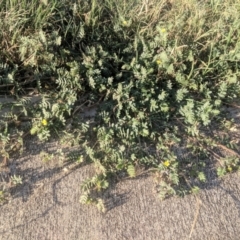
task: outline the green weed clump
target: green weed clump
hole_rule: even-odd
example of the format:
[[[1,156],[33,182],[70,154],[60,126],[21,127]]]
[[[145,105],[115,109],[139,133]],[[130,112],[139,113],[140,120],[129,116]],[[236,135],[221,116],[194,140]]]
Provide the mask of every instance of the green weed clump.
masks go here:
[[[239,155],[234,149],[234,143],[225,146],[222,140],[211,134],[213,125],[214,129],[229,122],[223,115],[223,106],[240,99],[240,3],[236,0],[183,1],[149,0],[116,1],[112,0],[40,1],[40,4],[32,1],[11,1],[1,0],[0,5],[0,74],[0,94],[12,94],[18,101],[12,108],[18,109],[17,114],[13,112],[1,121],[2,125],[0,138],[3,143],[1,152],[3,156],[8,157],[13,145],[19,149],[22,145],[22,139],[30,129],[30,134],[37,134],[41,140],[46,140],[56,131],[62,139],[79,146],[79,153],[72,158],[80,162],[87,161],[94,163],[97,174],[82,184],[84,192],[81,202],[94,202],[92,193],[108,187],[111,177],[125,173],[134,178],[138,173],[137,169],[148,169],[156,173],[158,191],[161,198],[179,193],[192,192],[197,187],[191,184],[191,179],[206,181],[204,170],[207,158],[213,156],[221,163],[217,171],[221,175],[239,168]],[[97,109],[93,121],[79,118],[79,111],[90,107]],[[181,160],[176,155],[176,147],[186,147],[192,155],[189,159]],[[226,158],[213,154],[216,147],[223,148],[232,154]],[[41,95],[40,100],[33,105],[29,100],[29,95]],[[30,122],[25,131],[18,130],[23,120]],[[188,183],[186,187],[182,187],[184,182]],[[102,206],[100,200],[95,200]]]

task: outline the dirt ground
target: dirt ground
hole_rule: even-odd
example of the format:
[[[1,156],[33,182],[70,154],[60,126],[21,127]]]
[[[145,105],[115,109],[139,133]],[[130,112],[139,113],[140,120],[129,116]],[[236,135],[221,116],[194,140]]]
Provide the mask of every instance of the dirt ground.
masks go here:
[[[18,175],[22,177],[23,183],[18,186],[11,186],[11,200],[0,207],[0,240],[7,240],[125,240],[183,240],[188,239],[205,240],[240,240],[240,173],[231,174],[219,180],[210,170],[208,177],[209,181],[201,186],[201,192],[197,195],[190,195],[183,197],[173,197],[163,201],[158,199],[154,190],[154,178],[146,174],[134,179],[130,179],[114,184],[102,195],[108,210],[102,214],[95,206],[79,204],[79,198],[81,194],[80,183],[92,173],[92,166],[79,166],[72,163],[65,163],[55,162],[43,163],[39,153],[43,150],[54,153],[59,147],[58,142],[40,143],[34,138],[30,138],[25,144],[26,148],[24,154],[19,158],[11,159],[9,169],[0,169],[0,181],[8,181],[10,176]],[[236,118],[240,119],[239,109],[234,113]]]

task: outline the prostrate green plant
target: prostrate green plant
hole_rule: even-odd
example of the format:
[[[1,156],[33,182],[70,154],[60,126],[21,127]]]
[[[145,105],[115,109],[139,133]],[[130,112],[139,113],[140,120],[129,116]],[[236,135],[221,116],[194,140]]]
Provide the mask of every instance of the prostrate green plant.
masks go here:
[[[22,177],[20,176],[13,175],[11,178],[11,182],[15,185],[19,185],[22,184]]]
[[[6,27],[5,0],[0,4],[3,32],[0,38],[1,44],[0,49],[3,53],[1,58],[3,77],[1,81],[0,89],[9,90],[16,96],[33,91],[42,95],[41,100],[30,109],[24,106],[26,116],[32,119],[31,134],[37,134],[42,141],[48,139],[54,130],[64,140],[80,146],[80,151],[66,157],[82,162],[92,162],[96,169],[96,174],[82,184],[83,194],[81,201],[85,203],[94,202],[102,206],[103,202],[94,198],[94,192],[108,187],[112,176],[120,177],[125,173],[134,178],[141,169],[148,168],[156,174],[159,197],[164,198],[171,195],[197,191],[196,181],[206,181],[204,170],[206,166],[205,160],[211,156],[215,157],[222,164],[218,170],[219,175],[239,169],[239,154],[233,149],[234,145],[226,147],[217,136],[212,135],[212,124],[224,121],[222,115],[223,105],[240,98],[240,74],[239,70],[240,54],[240,5],[237,0],[225,1],[210,1],[200,2],[196,0],[186,1],[143,1],[139,0],[123,1],[103,0],[100,5],[95,1],[70,1],[67,9],[63,0],[58,2],[52,1],[43,1],[47,10],[38,10],[39,15],[34,15],[33,24],[29,24],[29,13],[25,16],[24,28],[14,24],[17,37]],[[187,147],[192,154],[189,159],[181,160],[177,158],[176,147]],[[96,108],[95,120],[85,119],[83,111],[89,108]],[[223,160],[214,152],[217,147],[228,149],[229,156]],[[20,8],[15,6],[11,8],[11,13],[22,11],[26,14],[29,2],[25,1]],[[3,50],[6,43],[3,37],[7,34],[9,54]]]
[[[6,194],[5,189],[1,190],[0,191],[0,205],[6,201]]]

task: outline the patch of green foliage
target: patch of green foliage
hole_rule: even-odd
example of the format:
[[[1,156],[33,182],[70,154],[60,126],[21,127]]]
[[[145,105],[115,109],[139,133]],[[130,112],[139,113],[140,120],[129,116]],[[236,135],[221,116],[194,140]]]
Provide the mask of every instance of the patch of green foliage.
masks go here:
[[[131,177],[136,177],[138,168],[147,168],[157,173],[159,196],[163,198],[181,191],[181,182],[193,177],[202,181],[207,181],[203,171],[205,164],[204,159],[209,158],[215,147],[222,146],[219,140],[209,135],[212,123],[224,121],[221,114],[223,106],[240,98],[240,4],[238,0],[178,1],[154,0],[144,1],[140,0],[120,1],[109,0],[95,1],[76,0],[66,1],[46,0],[38,2],[23,0],[8,1],[2,0],[0,4],[0,94],[12,94],[16,99],[16,103],[12,107],[21,109],[17,114],[13,113],[0,121],[2,125],[0,139],[3,143],[1,152],[3,156],[8,156],[11,135],[21,146],[21,140],[29,129],[31,134],[37,134],[40,140],[48,140],[54,131],[67,141],[82,148],[74,159],[80,162],[87,161],[94,163],[97,174],[82,184],[84,193],[81,202],[93,202],[91,195],[94,191],[107,188],[111,177],[125,172]],[[97,107],[97,112],[93,121],[80,119],[75,112],[86,107]],[[222,176],[234,163],[234,169],[238,170],[239,158],[236,152],[235,157],[229,158],[217,171]],[[178,159],[174,150],[178,146],[186,146],[193,156],[190,160],[185,162]],[[25,132],[17,129],[23,118],[31,122],[26,128]],[[40,100],[33,105],[29,100],[29,95],[41,95]],[[198,188],[191,185],[187,191]],[[12,131],[8,125],[13,122]]]

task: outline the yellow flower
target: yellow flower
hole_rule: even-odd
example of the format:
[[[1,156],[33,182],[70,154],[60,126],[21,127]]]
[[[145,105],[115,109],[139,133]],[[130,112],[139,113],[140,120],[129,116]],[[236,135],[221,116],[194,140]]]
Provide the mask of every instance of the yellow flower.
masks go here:
[[[165,27],[164,29],[163,27],[161,30],[162,33],[165,33],[166,31]]]
[[[127,24],[129,23],[125,20],[121,23],[125,26],[129,25]]]
[[[159,60],[156,60],[157,65],[160,65],[162,63],[161,60],[157,59]]]
[[[230,173],[232,171],[232,167],[228,166],[227,169]]]
[[[46,119],[43,119],[41,123],[42,123],[43,126],[47,126],[48,123]]]
[[[163,162],[163,164],[166,168],[167,167],[170,165],[170,161],[168,160],[167,160]]]

